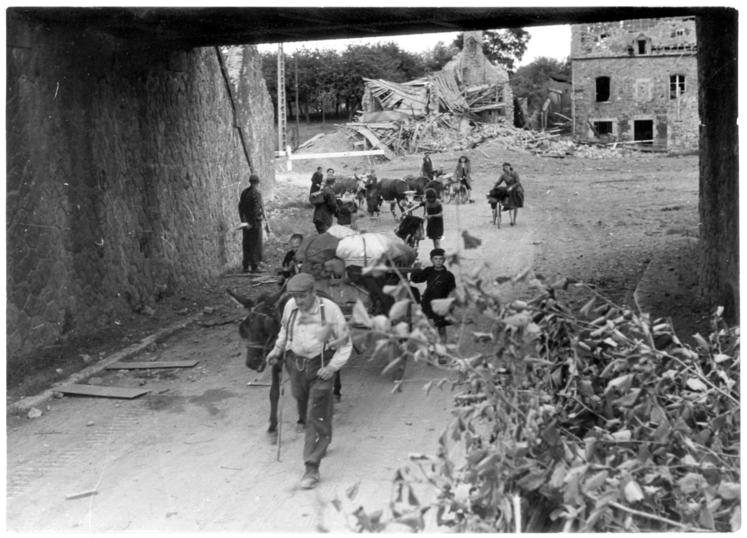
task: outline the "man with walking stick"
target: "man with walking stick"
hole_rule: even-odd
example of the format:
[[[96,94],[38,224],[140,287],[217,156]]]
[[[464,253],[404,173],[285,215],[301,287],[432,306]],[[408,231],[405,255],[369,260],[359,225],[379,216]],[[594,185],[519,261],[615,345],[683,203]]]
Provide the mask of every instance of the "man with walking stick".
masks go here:
[[[305,439],[303,454],[305,470],[299,486],[305,489],[314,488],[320,480],[319,467],[331,440],[332,428],[334,374],[344,366],[352,352],[352,343],[344,316],[338,305],[328,299],[316,296],[314,279],[309,273],[301,273],[294,276],[288,281],[286,290],[291,296],[284,307],[279,334],[273,348],[267,356],[268,364],[272,365],[276,360],[283,360],[290,378],[292,395],[299,401],[301,409],[306,404]]]

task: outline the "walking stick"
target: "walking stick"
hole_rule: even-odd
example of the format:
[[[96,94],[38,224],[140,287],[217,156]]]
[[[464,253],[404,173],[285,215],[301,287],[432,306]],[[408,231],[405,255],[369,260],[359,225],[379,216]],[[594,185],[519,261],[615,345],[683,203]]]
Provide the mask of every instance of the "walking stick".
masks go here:
[[[282,427],[283,421],[283,405],[284,397],[283,374],[283,370],[286,354],[284,350],[280,366],[280,371],[278,377],[279,390],[278,413],[278,422],[277,431],[278,433],[277,440],[276,461],[280,462],[281,460]]]

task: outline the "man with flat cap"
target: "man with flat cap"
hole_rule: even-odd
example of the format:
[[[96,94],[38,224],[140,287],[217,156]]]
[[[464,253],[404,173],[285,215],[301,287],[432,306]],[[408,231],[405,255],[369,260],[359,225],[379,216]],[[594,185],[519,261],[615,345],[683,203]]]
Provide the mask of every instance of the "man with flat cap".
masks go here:
[[[352,343],[344,316],[337,304],[316,294],[314,278],[309,273],[299,273],[288,281],[286,291],[292,296],[286,303],[283,311],[280,330],[274,346],[266,358],[270,364],[283,359],[290,378],[292,395],[298,400],[300,410],[306,403],[305,440],[303,454],[305,470],[299,486],[305,489],[315,488],[320,478],[319,467],[329,445],[332,433],[333,390],[335,373],[345,365],[352,351]]]

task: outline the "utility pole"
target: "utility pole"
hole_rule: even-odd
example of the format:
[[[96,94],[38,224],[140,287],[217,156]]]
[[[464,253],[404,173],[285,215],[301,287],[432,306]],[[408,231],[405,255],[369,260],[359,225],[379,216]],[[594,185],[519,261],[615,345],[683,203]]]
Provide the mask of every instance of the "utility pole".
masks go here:
[[[286,151],[287,129],[286,100],[285,75],[285,66],[283,48],[282,42],[278,44],[277,67],[277,94],[278,148],[279,153]]]
[[[295,89],[295,109],[296,131],[296,141],[299,146],[301,142],[300,138],[299,112],[300,114],[299,105],[299,100],[298,77],[298,52],[294,53]]]

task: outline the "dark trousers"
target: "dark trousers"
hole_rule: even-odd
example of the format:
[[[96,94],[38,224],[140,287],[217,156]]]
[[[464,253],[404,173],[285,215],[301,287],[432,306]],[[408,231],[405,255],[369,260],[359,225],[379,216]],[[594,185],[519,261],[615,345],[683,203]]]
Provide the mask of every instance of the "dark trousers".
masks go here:
[[[333,400],[334,376],[326,381],[316,376],[321,366],[321,358],[305,359],[288,351],[286,358],[286,367],[289,374],[292,395],[298,402],[299,412],[303,407],[302,403],[306,403],[306,418],[305,439],[303,455],[304,462],[307,466],[318,467],[330,443],[332,434]]]
[[[243,229],[242,244],[242,249],[243,253],[242,264],[243,269],[247,270],[250,265],[252,269],[256,269],[258,265],[262,260],[262,235],[261,222],[257,223],[252,223],[252,229]]]

